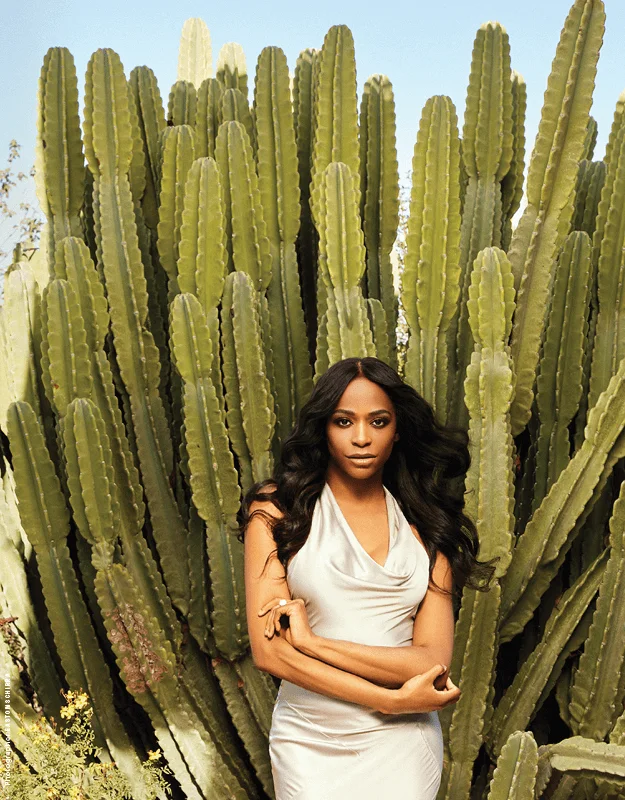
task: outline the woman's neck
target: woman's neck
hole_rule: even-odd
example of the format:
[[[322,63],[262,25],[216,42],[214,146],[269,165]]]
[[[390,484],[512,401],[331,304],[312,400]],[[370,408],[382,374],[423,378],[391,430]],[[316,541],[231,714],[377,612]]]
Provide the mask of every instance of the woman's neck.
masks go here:
[[[325,479],[337,501],[343,501],[347,502],[376,504],[385,496],[381,472],[366,479],[354,479],[336,469],[330,464],[327,470]]]

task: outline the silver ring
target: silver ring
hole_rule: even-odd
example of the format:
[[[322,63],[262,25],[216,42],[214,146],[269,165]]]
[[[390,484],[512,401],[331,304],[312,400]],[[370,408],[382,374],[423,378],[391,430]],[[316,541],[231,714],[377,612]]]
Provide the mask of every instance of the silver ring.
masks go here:
[[[281,599],[279,602],[279,606],[283,606],[287,604],[288,601],[285,599]]]

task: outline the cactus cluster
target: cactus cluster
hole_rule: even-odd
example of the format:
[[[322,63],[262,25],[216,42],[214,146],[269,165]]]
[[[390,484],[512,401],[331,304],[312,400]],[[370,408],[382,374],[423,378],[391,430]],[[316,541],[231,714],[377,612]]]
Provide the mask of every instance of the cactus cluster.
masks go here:
[[[25,758],[18,713],[33,717],[32,691],[46,716],[58,718],[62,688],[89,693],[100,761],[115,761],[140,799],[149,795],[137,764],[157,745],[169,763],[174,796],[201,799],[274,797],[267,742],[277,682],[253,665],[247,633],[242,545],[235,535],[240,498],[253,482],[270,476],[280,447],[319,376],[341,357],[375,355],[394,366],[432,406],[439,421],[467,428],[473,461],[460,492],[480,534],[480,559],[499,558],[489,592],[466,589],[458,600],[452,678],[463,689],[459,702],[440,713],[446,747],[440,799],[545,797],[614,800],[625,793],[625,365],[623,251],[625,244],[625,99],[619,97],[605,158],[593,161],[598,124],[589,115],[605,20],[602,0],[575,0],[565,22],[547,86],[538,135],[530,158],[523,214],[513,225],[524,193],[526,84],[513,69],[508,34],[498,22],[482,25],[475,39],[462,130],[451,98],[433,95],[423,109],[414,151],[405,258],[399,276],[392,265],[400,209],[393,87],[384,74],[368,78],[358,107],[354,37],[345,25],[331,27],[320,49],[303,50],[291,75],[282,49],[268,46],[260,54],[250,90],[244,53],[238,44],[223,45],[213,72],[210,34],[201,19],[187,20],[181,38],[177,79],[165,103],[153,72],[143,65],[126,74],[116,52],[98,49],[87,64],[81,129],[77,75],[71,53],[59,46],[45,55],[39,86],[37,177],[39,199],[47,221],[41,248],[30,261],[19,254],[4,276],[4,303],[0,311],[0,618],[13,637],[0,642],[11,684],[11,741],[15,758]],[[401,312],[408,328],[407,345],[398,334]]]

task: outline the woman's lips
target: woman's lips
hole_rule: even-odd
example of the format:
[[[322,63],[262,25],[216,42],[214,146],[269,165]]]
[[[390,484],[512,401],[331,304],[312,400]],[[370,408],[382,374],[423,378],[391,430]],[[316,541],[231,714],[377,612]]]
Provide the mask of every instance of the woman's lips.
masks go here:
[[[348,456],[348,459],[352,461],[354,465],[359,468],[368,468],[375,460],[375,456]]]

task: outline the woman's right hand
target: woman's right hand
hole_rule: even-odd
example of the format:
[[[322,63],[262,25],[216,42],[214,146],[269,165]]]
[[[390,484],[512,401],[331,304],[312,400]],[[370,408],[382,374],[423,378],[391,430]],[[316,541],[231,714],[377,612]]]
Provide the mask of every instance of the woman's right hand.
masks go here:
[[[392,694],[391,702],[388,714],[423,713],[438,710],[456,702],[460,696],[460,689],[447,677],[446,686],[441,690],[436,689],[434,685],[435,679],[446,672],[446,667],[442,665],[436,665],[426,672],[415,676],[404,683],[399,689],[389,690]]]

